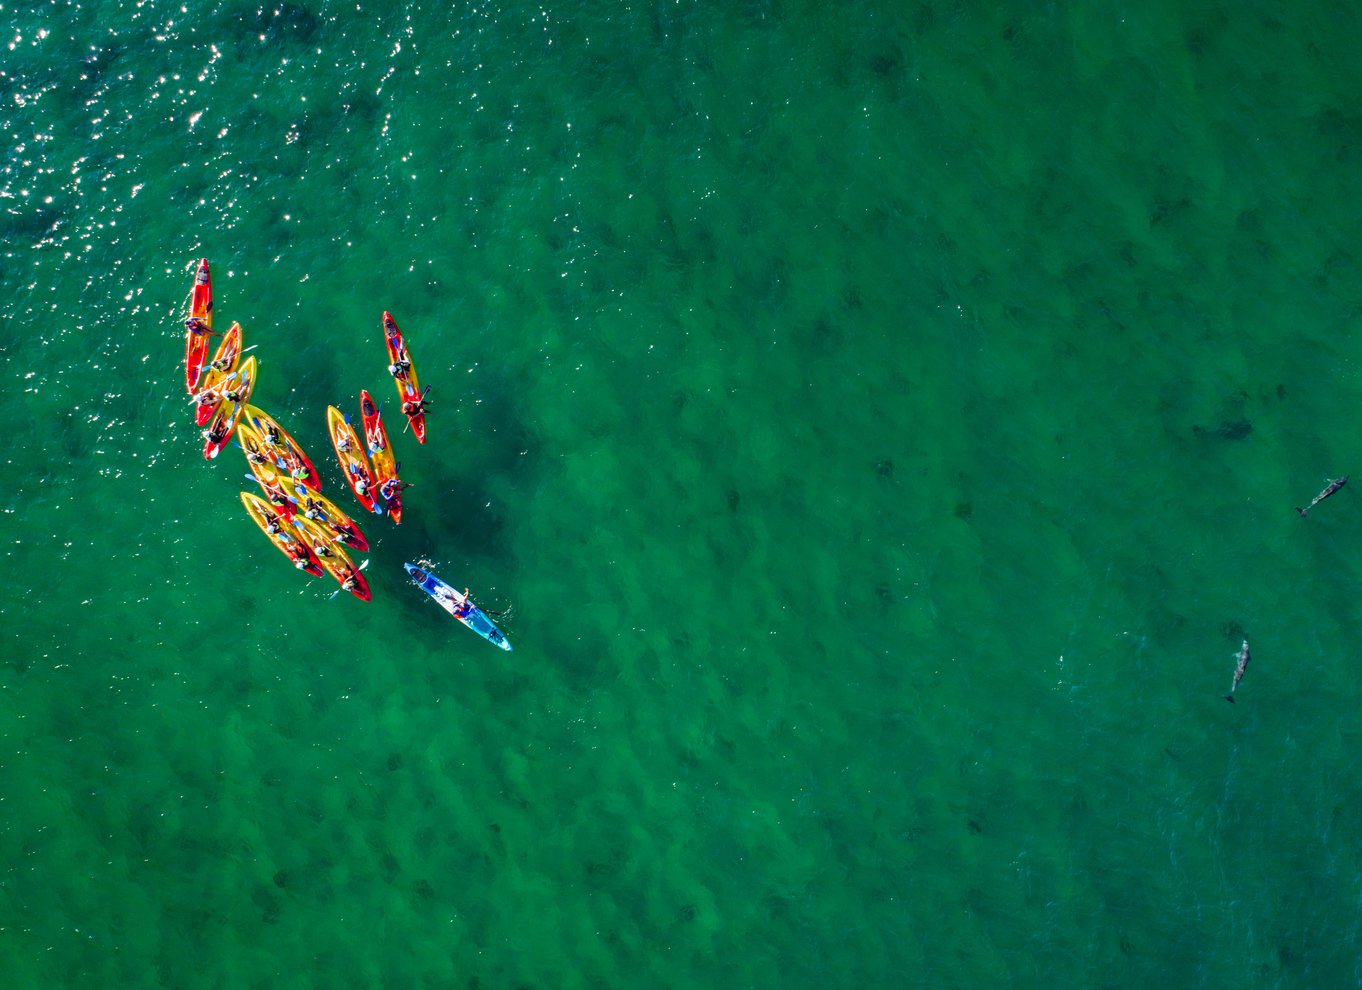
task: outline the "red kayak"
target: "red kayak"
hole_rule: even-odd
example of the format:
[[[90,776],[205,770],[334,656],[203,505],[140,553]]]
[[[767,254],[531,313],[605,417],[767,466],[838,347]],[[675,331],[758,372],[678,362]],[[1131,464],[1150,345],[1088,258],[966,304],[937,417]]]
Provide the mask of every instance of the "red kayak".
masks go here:
[[[394,319],[386,310],[383,314],[383,327],[389,358],[389,372],[393,374],[400,398],[402,412],[407,416],[411,429],[419,443],[424,444],[426,436],[424,395],[421,391],[418,378],[404,339]]]
[[[186,333],[186,385],[188,394],[192,395],[197,392],[200,375],[207,356],[212,323],[212,291],[208,260],[204,258],[199,261],[192,292],[189,315],[185,321]]]
[[[387,432],[381,420],[381,410],[376,406],[368,392],[361,391],[361,411],[365,440],[372,462],[377,490],[381,496],[375,502],[383,505],[395,524],[400,524],[402,512],[400,491],[401,485],[398,479],[397,468]],[[389,488],[391,493],[386,496],[382,494],[389,481],[394,482]]]

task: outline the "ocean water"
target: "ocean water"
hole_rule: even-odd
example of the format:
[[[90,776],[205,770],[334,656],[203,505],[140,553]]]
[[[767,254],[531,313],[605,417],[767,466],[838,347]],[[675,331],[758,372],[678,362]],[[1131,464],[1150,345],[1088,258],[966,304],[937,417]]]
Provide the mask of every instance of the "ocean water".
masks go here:
[[[1,7],[0,339],[5,493],[0,528],[0,983],[9,988],[1149,987],[1342,987],[1362,982],[1362,787],[1355,778],[1361,514],[1349,487],[1301,519],[1291,509],[1356,467],[1362,279],[1358,258],[1362,9],[1291,10],[1268,4],[688,3],[173,3],[81,1]],[[239,320],[261,366],[255,398],[307,447],[338,504],[357,512],[328,449],[325,406],[356,410],[360,388],[390,401],[379,316],[391,310],[432,393],[428,443],[393,438],[409,489],[402,526],[367,518],[372,604],[295,573],[240,510],[245,462],[234,448],[206,463],[183,390],[183,319],[195,260],[213,264],[217,328]],[[504,619],[515,653],[496,652],[425,600],[400,568],[420,556]],[[1230,706],[1223,701],[1243,637],[1256,658]]]

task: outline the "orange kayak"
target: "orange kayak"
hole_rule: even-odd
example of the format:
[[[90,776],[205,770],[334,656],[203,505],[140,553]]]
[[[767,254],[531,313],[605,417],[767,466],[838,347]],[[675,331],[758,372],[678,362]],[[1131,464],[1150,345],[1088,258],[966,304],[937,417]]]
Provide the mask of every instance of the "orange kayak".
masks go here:
[[[251,517],[270,540],[297,568],[315,576],[322,576],[325,572],[317,557],[304,540],[299,539],[297,532],[265,501],[252,493],[240,492],[241,501]]]
[[[375,508],[374,496],[376,491],[374,472],[357,433],[347,417],[335,406],[328,406],[327,413],[328,431],[343,473],[354,494],[366,511],[381,513],[381,508]]]
[[[198,393],[198,401],[196,407],[196,424],[202,427],[209,423],[221,402],[221,387],[238,368],[240,363],[242,330],[239,323],[234,322],[222,339],[202,378],[202,387]]]
[[[203,365],[207,357],[209,338],[212,322],[212,288],[208,261],[205,257],[199,261],[191,296],[189,315],[185,321],[186,333],[186,385],[188,394],[193,395],[198,391],[198,384]]]
[[[424,399],[415,368],[400,330],[391,315],[386,310],[383,314],[383,329],[389,357],[389,372],[393,374],[400,398],[401,407],[419,443],[424,444],[426,432],[423,403]],[[417,411],[414,415],[408,410],[414,407]],[[400,362],[407,366],[402,368]]]

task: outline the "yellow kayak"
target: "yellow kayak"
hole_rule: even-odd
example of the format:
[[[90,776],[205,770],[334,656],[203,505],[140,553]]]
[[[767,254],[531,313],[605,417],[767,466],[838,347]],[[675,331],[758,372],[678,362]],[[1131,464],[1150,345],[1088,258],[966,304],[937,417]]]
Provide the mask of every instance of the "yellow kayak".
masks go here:
[[[224,385],[230,386],[232,375],[238,370],[241,356],[242,330],[240,324],[234,322],[222,339],[211,362],[206,366],[202,381],[203,386],[197,394],[196,424],[202,428],[209,423],[222,400],[221,392]]]
[[[311,490],[296,480],[282,478],[285,490],[296,502],[299,516],[319,525],[342,543],[363,553],[369,549],[367,539],[354,521],[324,496]]]
[[[284,462],[280,468],[315,491],[321,491],[321,479],[313,464],[301,446],[277,421],[256,406],[248,405],[245,410],[244,422],[248,422],[256,428],[263,440],[268,452],[273,451],[277,458]]]
[[[205,459],[215,459],[232,435],[242,417],[256,380],[256,358],[253,354],[243,362],[235,374],[235,380],[225,383],[222,401],[203,435],[205,439],[204,454]]]
[[[337,407],[328,405],[327,414],[328,432],[344,475],[356,497],[368,512],[382,511],[375,508],[376,483],[373,468],[365,452],[364,447],[354,427]]]
[[[316,576],[321,576],[325,573],[316,555],[294,529],[265,501],[252,493],[241,492],[241,501],[252,518],[273,544],[293,562],[296,567]]]
[[[371,601],[371,592],[366,580],[345,551],[336,537],[327,529],[300,514],[294,518],[293,524],[325,571],[338,581],[342,587],[364,601]],[[353,580],[352,587],[346,587],[347,580]]]

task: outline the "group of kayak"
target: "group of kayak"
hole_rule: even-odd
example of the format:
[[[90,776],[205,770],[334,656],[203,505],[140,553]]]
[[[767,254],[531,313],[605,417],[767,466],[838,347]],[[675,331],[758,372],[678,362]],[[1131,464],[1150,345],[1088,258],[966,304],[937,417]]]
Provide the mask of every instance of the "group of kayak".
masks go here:
[[[370,544],[356,523],[321,493],[321,477],[303,448],[274,418],[250,402],[258,373],[255,355],[244,358],[240,323],[232,323],[209,360],[213,315],[211,277],[207,259],[199,260],[186,319],[186,384],[204,440],[204,458],[213,460],[234,436],[264,497],[243,490],[240,496],[246,511],[271,542],[299,569],[315,576],[331,575],[343,589],[368,602],[372,595],[362,572],[368,561],[356,567],[346,548],[366,552]],[[366,512],[389,516],[398,525],[402,518],[402,491],[411,485],[401,481],[380,407],[365,389],[359,394],[362,438],[350,418],[333,405],[327,408],[327,429],[344,478]],[[422,391],[402,334],[391,314],[384,312],[382,323],[389,361],[388,370],[396,384],[407,425],[419,443],[425,443],[428,387]],[[495,645],[510,651],[510,643],[471,600],[424,569],[407,564],[406,569],[418,586],[455,617]]]

